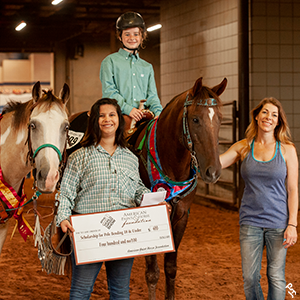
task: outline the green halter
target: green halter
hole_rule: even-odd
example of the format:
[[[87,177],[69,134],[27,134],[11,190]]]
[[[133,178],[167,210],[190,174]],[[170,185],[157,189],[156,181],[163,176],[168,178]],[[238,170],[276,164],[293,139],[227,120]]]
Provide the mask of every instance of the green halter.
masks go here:
[[[59,157],[59,160],[61,163],[62,159],[62,155],[60,151],[55,145],[49,144],[44,144],[40,146],[35,150],[35,151],[32,158],[34,159],[39,151],[44,148],[50,147],[50,148],[54,149],[57,153]]]

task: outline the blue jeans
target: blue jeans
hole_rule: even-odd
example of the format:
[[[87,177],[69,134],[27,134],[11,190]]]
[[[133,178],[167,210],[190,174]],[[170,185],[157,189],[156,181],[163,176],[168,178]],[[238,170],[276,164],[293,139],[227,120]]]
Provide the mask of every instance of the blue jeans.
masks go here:
[[[129,287],[131,271],[134,259],[130,258],[128,259],[109,261],[105,262],[106,271],[107,275],[107,280],[108,288],[111,300],[129,300]],[[102,266],[103,262],[88,264],[80,265],[76,265],[75,260],[74,253],[72,253],[72,278],[70,294],[70,300],[86,300],[90,299],[91,294],[93,290],[93,287],[99,272]]]
[[[285,277],[285,265],[287,249],[284,248],[283,243],[285,229],[271,229],[256,227],[248,225],[241,225],[240,230],[240,240],[244,286],[245,295],[247,300],[260,300],[264,299],[260,283],[261,274],[260,274],[262,257],[264,246],[266,246],[267,258],[267,271],[268,285],[269,287],[267,300],[285,300],[285,288],[286,284]]]

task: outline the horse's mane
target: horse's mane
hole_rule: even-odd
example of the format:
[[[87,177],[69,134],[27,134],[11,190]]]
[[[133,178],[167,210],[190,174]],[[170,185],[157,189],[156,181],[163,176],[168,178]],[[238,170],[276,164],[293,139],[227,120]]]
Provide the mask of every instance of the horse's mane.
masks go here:
[[[43,94],[41,98],[33,104],[33,99],[23,103],[18,101],[9,101],[5,106],[3,110],[2,114],[6,114],[12,112],[14,113],[13,125],[16,130],[22,127],[27,125],[30,115],[34,108],[38,106],[41,106],[42,111],[47,111],[54,104],[59,106],[62,111],[66,110],[66,108],[63,104],[61,100],[53,94],[52,90],[47,91],[43,90]]]
[[[185,92],[184,92],[180,94],[179,94],[171,99],[166,105],[165,108],[166,108],[170,105],[181,96],[187,92],[186,90]]]
[[[5,106],[2,113],[3,115],[8,113],[13,112],[13,125],[17,131],[21,127],[25,126],[28,121],[31,111],[30,107],[32,107],[33,100],[29,100],[29,101],[22,103],[23,102],[13,101],[9,101]]]
[[[194,99],[202,99],[213,98],[217,101],[217,105],[220,106],[222,105],[220,98],[208,87],[206,86],[202,86],[196,93]],[[192,89],[191,89],[179,94],[173,98],[166,104],[165,108],[172,104],[173,102],[179,98],[182,98],[183,94],[184,96],[184,100],[187,94],[187,93],[191,93]]]

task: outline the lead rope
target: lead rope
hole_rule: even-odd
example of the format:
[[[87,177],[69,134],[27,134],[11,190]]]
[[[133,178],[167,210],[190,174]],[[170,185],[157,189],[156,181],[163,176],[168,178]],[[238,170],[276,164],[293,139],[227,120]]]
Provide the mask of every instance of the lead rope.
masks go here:
[[[53,219],[44,231],[44,235],[42,235],[41,228],[39,221],[38,215],[37,215],[34,235],[35,237],[35,247],[38,246],[38,257],[40,261],[42,266],[42,270],[47,272],[48,275],[52,273],[58,275],[64,275],[66,261],[68,256],[72,253],[73,249],[73,245],[72,243],[69,230],[65,233],[59,243],[55,247],[53,244],[52,238],[57,232],[56,223],[58,207],[59,207],[60,183],[56,186],[58,191],[55,195],[54,210],[53,215]],[[61,246],[68,236],[70,239],[70,252],[66,254],[61,253],[59,250]],[[62,165],[66,163],[66,149],[65,147],[63,158],[61,161]],[[60,170],[62,177],[63,170]],[[68,139],[68,133],[67,135],[67,141]]]
[[[58,275],[64,275],[65,266],[68,256],[72,253],[73,249],[72,242],[70,243],[71,247],[70,252],[66,254],[62,254],[59,250],[60,247],[64,241],[69,235],[69,231],[66,232],[56,247],[53,244],[52,238],[56,233],[56,220],[59,203],[58,196],[59,198],[59,192],[55,194],[54,215],[53,219],[44,231],[44,235],[42,235],[41,228],[40,224],[36,222],[35,233],[35,247],[38,246],[38,257],[40,261],[42,266],[42,270],[47,272],[48,275],[52,273]]]

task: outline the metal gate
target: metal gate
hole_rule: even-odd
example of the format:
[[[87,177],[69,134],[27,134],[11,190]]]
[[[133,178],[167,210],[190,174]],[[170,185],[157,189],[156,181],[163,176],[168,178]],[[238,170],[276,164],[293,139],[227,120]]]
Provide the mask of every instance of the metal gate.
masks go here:
[[[213,184],[205,184],[199,176],[199,178],[197,190],[196,195],[204,198],[210,200],[225,202],[228,204],[236,206],[239,205],[238,192],[238,164],[236,163],[228,168],[222,170],[221,176],[217,183]],[[223,103],[223,120],[221,124],[219,138],[219,147],[220,153],[225,152],[231,145],[237,141],[237,130],[238,126],[237,109],[237,102],[235,100],[231,102]]]

